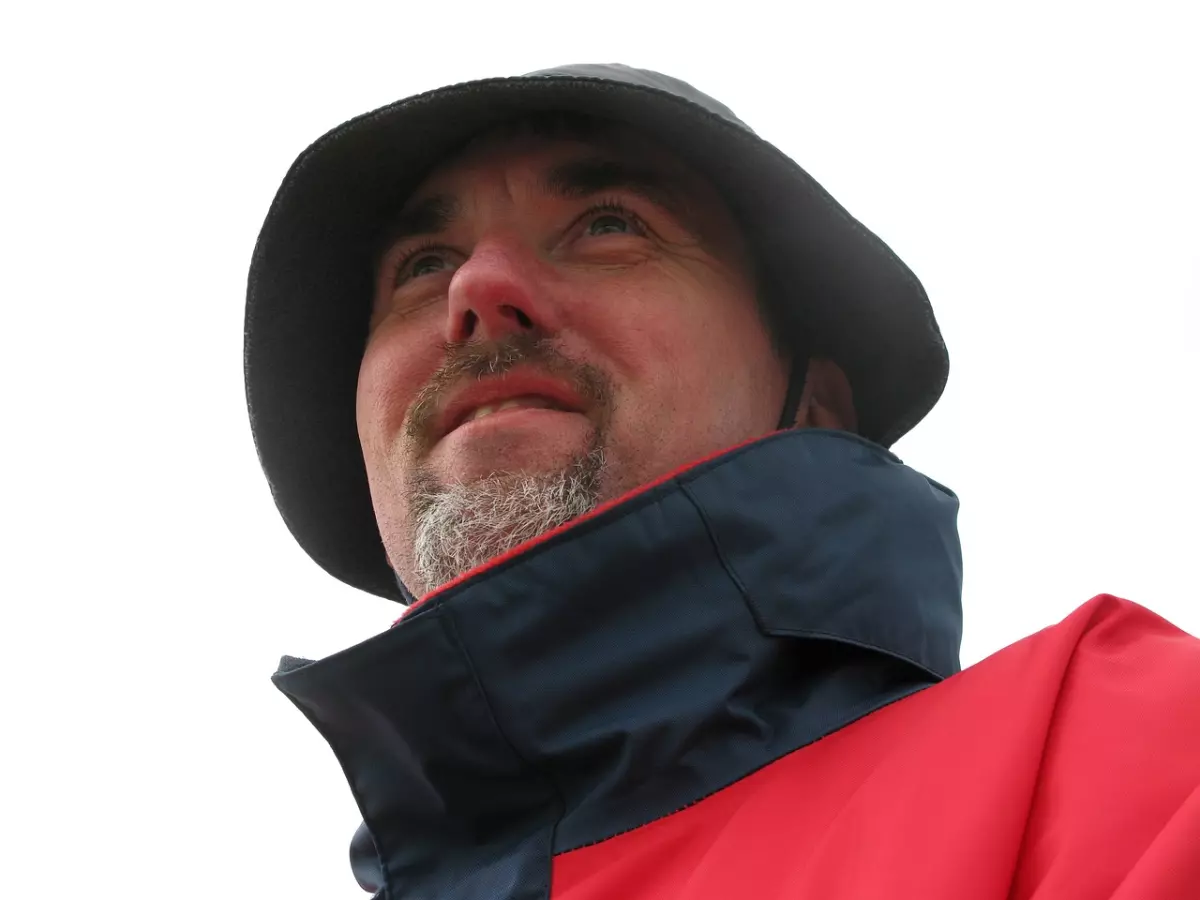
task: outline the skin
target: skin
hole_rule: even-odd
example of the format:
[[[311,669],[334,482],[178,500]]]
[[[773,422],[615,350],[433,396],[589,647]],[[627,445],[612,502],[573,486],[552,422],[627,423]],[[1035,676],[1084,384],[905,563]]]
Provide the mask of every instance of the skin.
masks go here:
[[[756,305],[753,266],[736,222],[715,190],[675,156],[629,132],[615,130],[587,141],[507,133],[477,141],[426,178],[406,204],[406,210],[437,194],[456,198],[459,215],[436,234],[400,240],[386,249],[379,267],[372,320],[358,383],[357,420],[375,511],[389,559],[403,581],[410,572],[411,526],[408,493],[419,470],[443,483],[466,482],[500,472],[546,472],[563,469],[602,437],[607,460],[601,499],[615,497],[691,461],[776,429],[784,401],[790,361],[777,353]],[[558,366],[527,365],[519,371],[569,380],[588,373],[596,387],[579,412],[548,408],[500,412],[439,437],[433,427],[437,411],[475,379],[438,377],[439,370],[471,349],[488,348],[517,335],[541,338],[555,350]],[[562,197],[545,189],[545,174],[555,166],[599,155],[670,173],[671,202],[626,188],[607,189],[594,196]],[[846,378],[831,361],[813,361],[795,424],[853,429],[853,406]]]

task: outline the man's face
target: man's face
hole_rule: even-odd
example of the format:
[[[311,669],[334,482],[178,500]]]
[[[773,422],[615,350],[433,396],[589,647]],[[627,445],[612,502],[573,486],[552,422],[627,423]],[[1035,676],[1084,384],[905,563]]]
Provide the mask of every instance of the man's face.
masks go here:
[[[632,134],[614,130],[596,139],[548,138],[512,131],[481,139],[429,176],[406,203],[377,272],[373,317],[358,384],[357,419],[375,510],[389,559],[406,585],[418,595],[552,526],[698,458],[773,429],[786,392],[787,362],[777,354],[759,312],[750,260],[733,218],[716,192],[680,160]]]

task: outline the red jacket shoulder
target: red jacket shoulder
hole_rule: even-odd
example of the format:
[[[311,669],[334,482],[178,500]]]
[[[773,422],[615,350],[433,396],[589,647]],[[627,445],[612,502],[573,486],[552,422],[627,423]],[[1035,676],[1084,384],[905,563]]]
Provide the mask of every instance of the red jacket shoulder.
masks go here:
[[[1149,610],[1127,600],[1101,594],[1049,631],[1074,641],[1055,704],[1012,897],[1181,897],[1200,886],[1200,642]]]

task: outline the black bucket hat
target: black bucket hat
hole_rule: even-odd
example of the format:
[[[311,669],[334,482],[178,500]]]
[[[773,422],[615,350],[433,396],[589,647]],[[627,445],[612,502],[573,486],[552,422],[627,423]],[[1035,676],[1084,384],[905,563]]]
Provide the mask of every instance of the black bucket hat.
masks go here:
[[[433,166],[472,136],[502,121],[537,112],[568,111],[622,122],[658,141],[710,178],[740,221],[770,285],[785,337],[837,361],[851,381],[862,436],[888,447],[925,416],[940,396],[948,374],[947,353],[927,297],[916,277],[883,242],[844,210],[815,180],[716,101],[675,78],[618,65],[574,65],[517,77],[474,81],[417,95],[350,120],[321,137],[298,157],[280,186],[256,243],[248,280],[244,351],[247,400],[254,440],[276,504],[296,540],[324,570],[352,586],[402,603],[411,600],[388,564],[373,512],[355,421],[356,386],[372,302],[374,251],[387,219]]]

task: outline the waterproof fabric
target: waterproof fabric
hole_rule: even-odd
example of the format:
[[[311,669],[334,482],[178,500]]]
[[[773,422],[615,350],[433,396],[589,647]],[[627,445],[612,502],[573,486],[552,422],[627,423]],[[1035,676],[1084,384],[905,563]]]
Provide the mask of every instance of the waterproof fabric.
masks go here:
[[[846,433],[804,429],[772,435],[672,475],[487,566],[417,605],[391,630],[321,662],[288,661],[274,680],[324,734],[345,770],[366,822],[355,851],[356,875],[384,899],[436,897],[440,900],[545,900],[551,889],[554,858],[665,818],[875,711],[959,671],[961,561],[955,526],[958,505],[954,494],[907,467],[883,448]],[[604,896],[635,896],[629,883]]]
[[[1200,642],[1135,603],[1099,595],[1060,624],[1026,639],[934,687],[868,716],[676,815],[554,860],[551,895],[554,900],[663,900],[917,898],[924,900],[1194,900],[1200,897]]]
[[[753,249],[785,340],[802,360],[810,350],[831,357],[844,369],[852,386],[860,433],[886,447],[910,429],[934,406],[948,378],[948,355],[926,293],[914,274],[881,240],[840,206],[808,173],[740,121],[728,108],[682,81],[654,72],[616,65],[574,65],[514,78],[497,78],[440,88],[362,115],[330,131],[299,155],[278,190],[255,246],[247,287],[243,370],[253,438],[276,503],[292,535],[319,565],[349,585],[405,603],[410,598],[391,570],[377,529],[354,418],[357,377],[368,327],[374,262],[381,233],[427,171],[481,130],[517,116],[559,109],[622,122],[650,136],[691,164],[723,194]]]
[[[940,684],[863,718],[688,809],[627,834],[555,858],[551,883],[553,900],[786,900],[888,898],[939,900],[1194,900],[1200,897],[1200,642],[1140,606],[1108,595],[1088,602],[1060,624],[1023,640]]]
[[[326,735],[347,774],[365,819],[354,846],[355,874],[381,900],[547,900],[796,900],[883,897],[989,900],[1193,900],[1200,895],[1200,642],[1133,603],[1099,596],[1065,620],[958,674],[960,564],[953,494],[902,465],[887,451],[844,434],[800,431],[776,435],[684,470],[467,577],[416,607],[390,631],[324,661],[287,660],[274,681]]]

